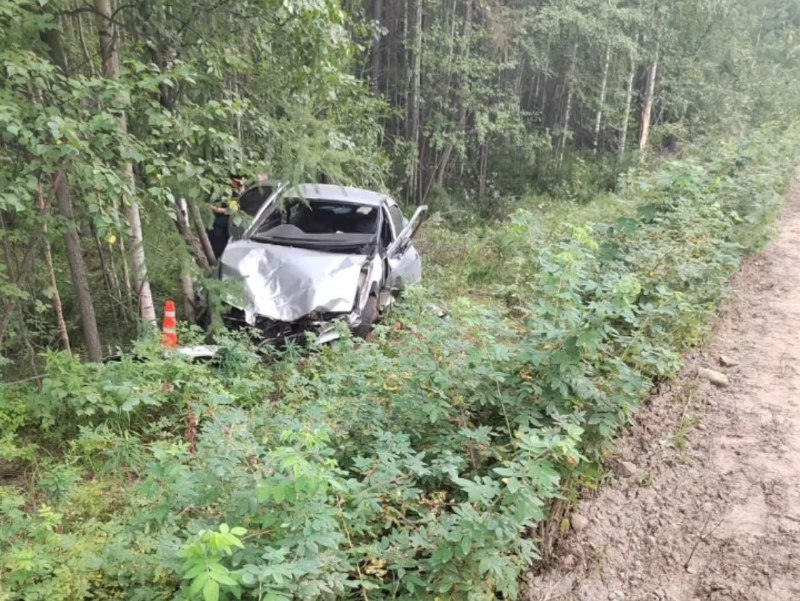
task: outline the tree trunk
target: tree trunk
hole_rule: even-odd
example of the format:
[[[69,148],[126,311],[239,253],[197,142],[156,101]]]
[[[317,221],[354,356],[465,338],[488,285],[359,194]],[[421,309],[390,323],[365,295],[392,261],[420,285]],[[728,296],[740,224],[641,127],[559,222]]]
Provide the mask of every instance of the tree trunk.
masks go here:
[[[65,222],[65,235],[68,261],[77,296],[80,309],[82,330],[90,361],[98,362],[102,361],[102,347],[100,341],[95,312],[89,285],[88,274],[83,258],[77,226],[75,222],[70,189],[66,174],[60,172],[53,175],[53,181],[56,203],[60,214]]]
[[[116,262],[114,258],[115,250],[113,246],[109,242],[107,253],[111,281],[115,292],[115,301],[120,305],[122,318],[126,324],[130,322],[131,313],[130,292],[129,288],[123,293],[117,269]]]
[[[62,302],[55,273],[50,242],[48,238],[48,233],[47,220],[49,212],[49,203],[45,202],[44,195],[40,184],[37,190],[39,209],[43,219],[44,251],[45,262],[47,266],[52,290],[52,298],[53,306],[56,317],[58,329],[64,349],[67,353],[71,352],[69,335],[65,319],[64,319]]]
[[[124,300],[128,307],[128,311],[132,311],[134,308],[131,293],[133,288],[128,261],[128,255],[124,240],[121,236],[119,240],[119,247],[122,263],[122,268],[125,293],[125,297]]]
[[[657,74],[659,55],[659,47],[657,44],[654,59],[650,67],[648,75],[646,95],[642,116],[642,124],[639,148],[642,152],[647,148],[649,140],[651,125],[652,115],[655,97],[655,87]]]
[[[550,56],[551,45],[549,41],[546,46],[544,68],[542,72],[543,79],[541,100],[539,105],[539,109],[541,125],[541,129],[544,131],[549,128],[546,117],[547,114],[548,88],[549,73],[551,61]]]
[[[51,247],[49,241],[45,237],[44,250],[44,255],[49,274],[53,296],[52,298],[53,306],[56,317],[58,329],[64,349],[67,353],[71,353],[71,346],[68,331],[63,313],[63,307],[54,268]]]
[[[768,9],[765,7],[762,12],[761,17],[759,21],[759,26],[757,35],[752,54],[753,54],[753,57],[751,65],[751,71],[755,69],[757,62],[764,30],[765,21],[767,14]]]
[[[17,288],[21,288],[33,270],[33,263],[41,236],[37,230],[31,243],[24,256],[21,266],[15,274],[12,270],[11,252],[8,244],[5,238],[3,240],[3,249],[11,278]],[[0,348],[2,348],[2,344],[12,319],[18,301],[18,297],[14,296],[5,304],[4,308],[3,318],[0,322]]]
[[[411,6],[413,11],[410,30],[411,42],[411,59],[410,88],[408,107],[408,120],[407,137],[415,149],[415,154],[413,166],[409,181],[409,194],[417,203],[418,199],[418,190],[420,139],[420,108],[421,74],[422,20],[422,0],[413,0]]]
[[[633,98],[635,74],[636,74],[636,60],[632,51],[630,59],[630,68],[627,80],[627,84],[626,101],[623,118],[619,144],[619,155],[618,159],[620,163],[623,161],[626,152],[629,123]],[[638,46],[639,36],[638,31],[635,38],[635,44]]]
[[[379,30],[374,36],[372,52],[372,61],[371,76],[374,96],[380,96],[381,56],[381,40],[382,34]],[[376,26],[381,27],[382,18],[383,0],[372,0],[372,18]]]
[[[138,301],[139,317],[149,326],[156,326],[156,314],[148,277],[139,204],[135,196],[135,179],[131,162],[126,160],[122,165],[122,175],[131,194],[126,207],[127,218],[131,231],[131,251],[133,266],[133,278]],[[100,46],[104,77],[114,80],[119,77],[120,65],[117,41],[117,33],[112,17],[111,0],[95,0]],[[124,113],[119,116],[118,128],[121,136],[127,136],[127,118]]]
[[[90,229],[100,263],[103,279],[107,293],[113,297],[116,292],[113,285],[106,255],[96,227],[93,223],[90,223]]]
[[[576,66],[577,58],[578,45],[575,43],[566,76],[567,95],[566,104],[559,148],[559,154],[557,164],[557,169],[560,170],[562,166],[565,153],[566,142],[569,132],[569,127],[571,118],[573,95],[573,83],[574,71]]]
[[[207,233],[205,229],[203,218],[199,208],[196,203],[192,202],[193,203],[188,203],[197,236],[200,241],[202,247],[209,265],[214,266],[217,261]]]
[[[181,288],[184,298],[184,314],[187,321],[192,324],[196,322],[195,303],[196,295],[195,297],[194,282],[191,273],[190,262],[187,257],[182,266],[180,277]]]
[[[4,258],[7,268],[7,273],[10,279],[19,290],[31,273],[39,239],[39,233],[35,231],[35,236],[31,245],[25,255],[21,267],[18,263],[15,270],[10,246],[6,237],[2,237]],[[18,318],[18,333],[26,349],[33,376],[39,376],[36,362],[36,352],[30,340],[29,332],[25,320],[25,312],[20,310]],[[0,323],[0,349],[2,349],[2,343],[16,308],[18,297],[14,295],[6,306],[6,311],[3,319]],[[0,214],[0,228],[5,229],[5,225]]]
[[[479,186],[478,195],[480,200],[483,201],[486,193],[487,176],[488,156],[488,146],[485,141],[480,144],[479,155]]]
[[[95,77],[96,75],[94,62],[91,57],[89,52],[84,31],[83,20],[83,13],[79,12],[76,16],[78,23],[78,31],[80,43],[83,54],[84,62],[88,65],[91,76]]]
[[[23,314],[20,311],[19,320],[19,332],[27,351],[28,361],[34,376],[39,376],[36,361],[36,351],[31,341],[29,331]]]
[[[105,285],[108,292],[108,297],[114,301],[111,307],[115,326],[119,335],[119,326],[121,322],[130,323],[131,318],[136,319],[132,314],[132,303],[129,289],[123,292],[117,272],[114,257],[115,251],[113,246],[110,242],[101,240],[94,224],[90,223],[90,227],[100,261]]]
[[[607,44],[601,85],[600,96],[596,116],[593,143],[593,153],[597,154],[598,151],[602,120],[606,95],[611,56],[611,45]]]
[[[467,0],[465,10],[465,18],[463,32],[466,47],[464,51],[464,62],[466,63],[469,58],[470,54],[469,38],[471,34],[472,22],[472,0]],[[448,144],[444,151],[436,172],[436,183],[441,186],[453,151],[453,144]],[[468,114],[468,105],[461,97],[461,107],[459,115],[458,128],[460,132],[463,132],[466,126]],[[459,75],[458,96],[461,96],[466,86],[463,75]]]
[[[184,198],[179,198],[175,206],[176,224],[179,231],[186,242],[197,264],[202,268],[208,270],[210,266],[205,252],[200,241],[195,236],[190,223],[188,203]]]
[[[89,360],[95,362],[102,362],[102,349],[93,302],[79,236],[75,221],[70,188],[66,173],[57,171],[52,177],[57,209],[65,224],[65,237],[68,262],[79,305],[81,320],[81,326]],[[69,76],[68,66],[59,30],[49,29],[40,34],[43,40],[48,46],[52,58],[65,77]]]

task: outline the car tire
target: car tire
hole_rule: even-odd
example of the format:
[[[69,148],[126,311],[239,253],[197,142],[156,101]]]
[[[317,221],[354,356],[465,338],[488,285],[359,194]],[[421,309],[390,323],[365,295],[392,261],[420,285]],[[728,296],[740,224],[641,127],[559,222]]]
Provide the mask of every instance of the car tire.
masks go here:
[[[361,322],[354,330],[355,336],[362,339],[367,340],[372,332],[374,325],[378,318],[379,314],[378,301],[377,297],[371,295],[365,304],[361,314]]]

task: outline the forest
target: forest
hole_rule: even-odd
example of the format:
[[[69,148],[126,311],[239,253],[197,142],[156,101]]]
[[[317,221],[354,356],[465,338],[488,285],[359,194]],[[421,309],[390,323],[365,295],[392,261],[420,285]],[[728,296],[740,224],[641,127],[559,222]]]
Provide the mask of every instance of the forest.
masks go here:
[[[569,506],[584,493],[602,486],[617,437],[653,389],[679,372],[682,354],[704,342],[740,262],[768,243],[797,165],[800,140],[800,3],[790,0],[311,0],[0,0],[0,599],[261,599],[463,599],[521,599],[525,573],[548,559],[557,538],[570,529]],[[207,232],[214,217],[209,204],[228,199],[230,174],[294,183],[323,181],[390,193],[409,215],[420,204],[431,208],[417,238],[425,275],[376,327],[369,343],[347,336],[331,345],[258,347],[248,335],[198,326],[200,290],[219,288]],[[177,300],[181,345],[214,341],[221,350],[213,363],[195,363],[165,351],[160,336],[164,302]]]

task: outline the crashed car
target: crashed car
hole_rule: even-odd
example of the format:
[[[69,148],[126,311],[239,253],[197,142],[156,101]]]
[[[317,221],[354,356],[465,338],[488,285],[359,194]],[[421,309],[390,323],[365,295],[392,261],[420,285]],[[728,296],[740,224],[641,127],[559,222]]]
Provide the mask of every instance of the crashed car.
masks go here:
[[[293,187],[252,186],[240,196],[241,206],[260,206],[250,226],[227,246],[220,259],[219,278],[230,283],[225,321],[229,328],[252,327],[266,339],[290,340],[313,332],[320,343],[339,338],[338,323],[344,322],[358,337],[366,338],[381,315],[405,287],[420,281],[422,273],[421,258],[411,242],[427,212],[427,206],[418,207],[410,221],[404,217],[396,201],[382,193],[337,185],[306,184]]]

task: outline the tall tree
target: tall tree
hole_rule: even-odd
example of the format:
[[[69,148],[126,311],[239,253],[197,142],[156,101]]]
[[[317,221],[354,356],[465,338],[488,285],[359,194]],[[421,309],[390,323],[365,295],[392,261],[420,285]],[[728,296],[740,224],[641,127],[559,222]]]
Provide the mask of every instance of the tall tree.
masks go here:
[[[596,114],[593,141],[593,152],[597,155],[599,144],[602,121],[607,89],[612,47],[609,41],[606,48],[600,92]]]
[[[68,330],[64,316],[62,301],[54,266],[51,245],[48,236],[48,229],[47,220],[49,216],[50,209],[49,202],[45,201],[44,194],[40,183],[37,190],[38,202],[38,206],[43,222],[44,254],[46,264],[50,283],[53,306],[56,318],[59,334],[61,338],[63,347],[67,353],[71,353],[71,348]]]
[[[381,45],[382,29],[383,0],[372,0],[372,17],[374,25],[378,28],[374,35],[372,53],[371,79],[373,88],[373,92],[376,96],[380,95],[380,86],[382,63]]]
[[[628,135],[634,92],[634,83],[637,66],[635,56],[635,50],[631,50],[629,59],[630,63],[627,77],[626,94],[619,142],[618,155],[618,160],[622,162],[626,152]],[[638,45],[639,35],[637,31],[635,45]]]
[[[419,200],[419,183],[420,161],[419,156],[420,130],[421,125],[420,116],[421,73],[422,47],[422,34],[423,0],[412,0],[410,4],[411,17],[410,40],[410,82],[407,123],[407,137],[415,150],[414,160],[408,186],[409,193],[415,200]]]
[[[82,332],[89,360],[96,362],[102,361],[103,356],[96,315],[79,233],[72,202],[72,195],[66,171],[55,171],[52,176],[52,182],[57,209],[63,221],[67,258],[79,306]],[[57,27],[57,20],[54,18],[53,24],[42,31],[42,37],[49,49],[51,57],[65,78],[69,77],[68,65],[60,31]]]
[[[566,91],[566,100],[559,147],[558,162],[558,168],[560,169],[563,163],[567,139],[570,133],[570,126],[573,104],[574,86],[575,72],[579,47],[577,43],[574,45],[570,56],[569,63],[565,77],[564,84]]]
[[[131,233],[130,237],[135,291],[138,298],[139,317],[147,324],[156,325],[156,314],[147,271],[147,263],[145,253],[140,208],[136,195],[136,183],[131,161],[123,157],[121,166],[123,178],[127,185],[130,196],[124,200],[126,207],[127,218]],[[103,74],[107,79],[118,80],[120,73],[120,62],[118,46],[118,35],[110,0],[95,0],[95,6],[103,67]],[[121,111],[118,121],[118,130],[123,137],[127,135],[127,114]]]
[[[642,115],[641,129],[639,147],[640,150],[645,150],[648,146],[650,134],[653,109],[655,101],[655,95],[656,81],[658,69],[659,53],[660,47],[657,42],[654,56],[648,72],[644,104]]]
[[[465,74],[459,72],[455,87],[455,96],[460,104],[456,135],[463,136],[467,121],[469,106],[466,98],[467,78]],[[469,61],[471,52],[470,39],[472,28],[473,0],[466,0],[464,22],[462,30],[463,52],[461,62],[465,64]],[[445,175],[449,166],[455,143],[451,140],[445,148],[440,159],[436,174],[436,184],[443,185]],[[453,15],[453,21],[455,29],[455,15]],[[453,37],[457,35],[453,28]]]

